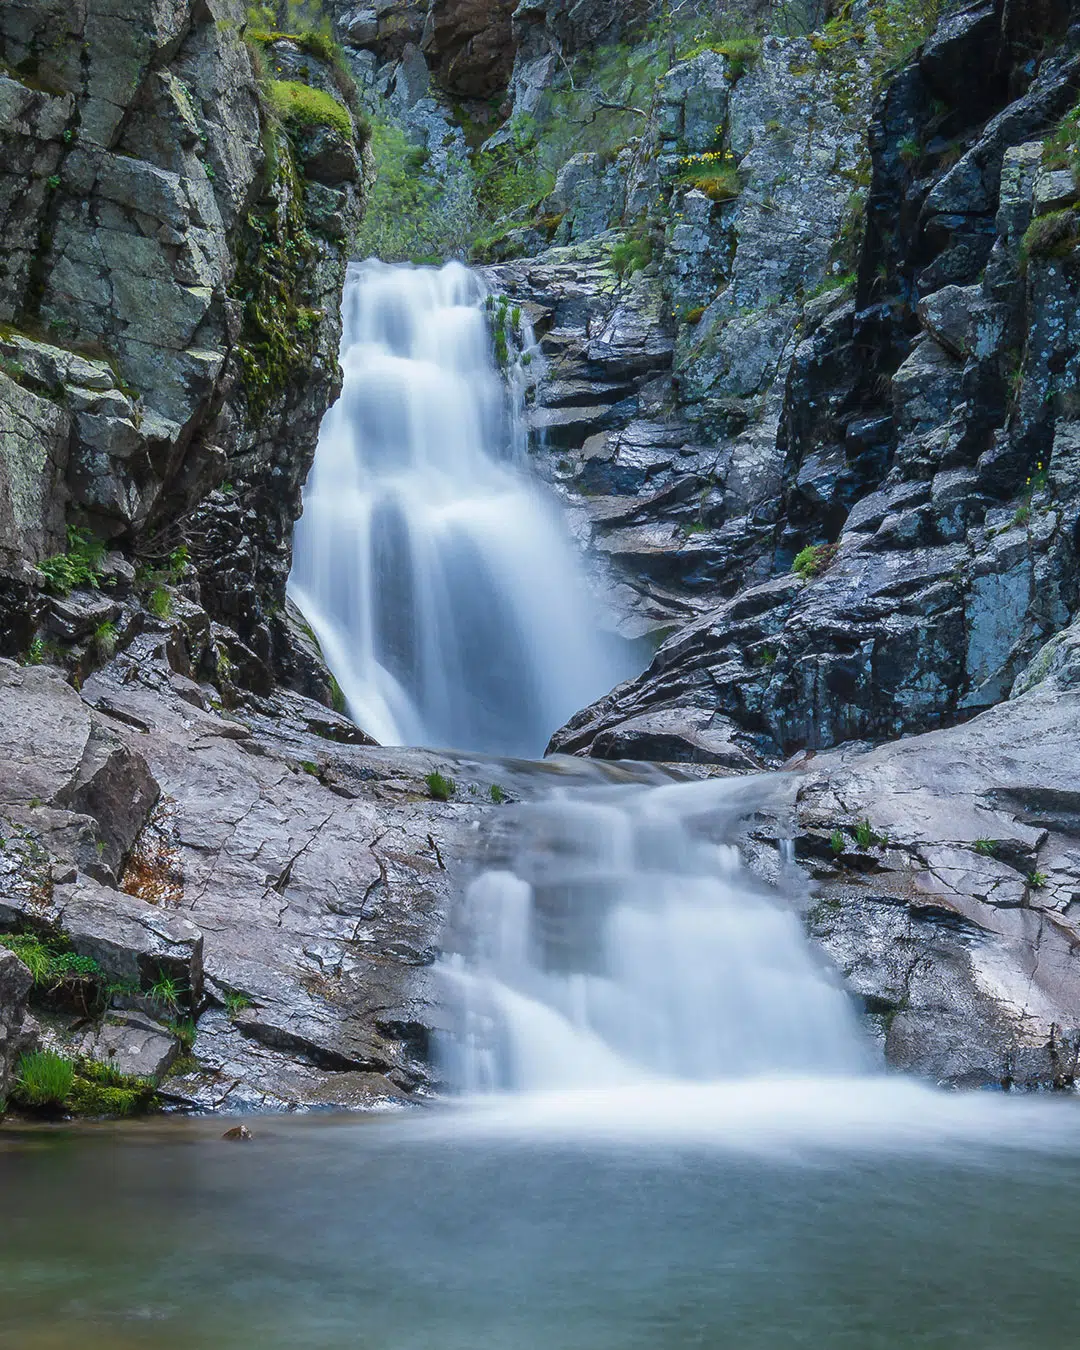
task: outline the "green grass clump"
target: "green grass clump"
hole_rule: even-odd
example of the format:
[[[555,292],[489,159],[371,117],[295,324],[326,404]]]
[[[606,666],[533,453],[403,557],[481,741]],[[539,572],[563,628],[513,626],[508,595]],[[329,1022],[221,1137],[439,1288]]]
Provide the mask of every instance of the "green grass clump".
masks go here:
[[[72,1090],[75,1079],[75,1067],[73,1062],[51,1051],[46,1050],[25,1054],[19,1059],[11,1098],[18,1104],[34,1108],[62,1107]]]
[[[105,553],[105,545],[88,531],[69,526],[67,532],[68,552],[47,558],[37,564],[39,570],[45,575],[48,588],[53,594],[64,596],[77,587],[99,588],[101,571]]]
[[[490,801],[494,804],[499,805],[503,804],[508,800],[507,795],[500,785],[496,784],[492,784],[489,790]]]
[[[238,992],[232,992],[225,995],[225,1008],[229,1017],[233,1018],[245,1009],[253,1006],[253,1001],[245,994]]]
[[[612,269],[621,280],[628,278],[649,265],[652,259],[653,251],[651,238],[644,234],[633,234],[615,244],[611,251],[610,260]]]
[[[447,801],[455,794],[456,786],[454,780],[443,775],[436,770],[432,770],[424,779],[430,796],[434,799],[440,801]]]
[[[16,933],[0,936],[0,944],[13,952],[29,970],[34,982],[34,989],[40,993],[52,993],[63,986],[69,989],[99,985],[104,982],[104,971],[93,958],[77,954],[64,946],[64,939],[58,935],[54,938],[44,939],[30,933]]]
[[[273,80],[267,83],[265,93],[270,107],[286,126],[301,129],[323,126],[332,129],[349,142],[353,137],[353,124],[349,112],[341,102],[325,91],[298,82]]]
[[[1047,874],[1039,870],[1035,870],[1030,873],[1027,878],[1028,885],[1034,889],[1039,889],[1043,888],[1047,885],[1048,879]]]
[[[1080,218],[1075,211],[1067,209],[1049,213],[1034,219],[1021,240],[1019,252],[1021,265],[1025,266],[1033,259],[1051,260],[1063,258],[1071,254],[1080,242]]]
[[[809,545],[801,550],[793,560],[792,571],[803,580],[809,580],[821,574],[831,563],[835,557],[838,548],[835,544]]]
[[[843,854],[846,848],[846,840],[843,832],[839,829],[835,829],[830,836],[829,844],[830,848],[834,855],[838,857]]]
[[[999,846],[998,841],[987,838],[980,838],[974,842],[974,851],[981,856],[995,857]]]
[[[860,849],[865,850],[869,849],[876,841],[877,837],[868,819],[863,819],[856,827],[855,834],[856,840]]]

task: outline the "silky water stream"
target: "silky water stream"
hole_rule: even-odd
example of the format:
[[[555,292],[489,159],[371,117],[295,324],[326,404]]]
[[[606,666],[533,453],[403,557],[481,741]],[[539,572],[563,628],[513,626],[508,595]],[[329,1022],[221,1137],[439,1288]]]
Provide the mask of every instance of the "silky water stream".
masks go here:
[[[438,969],[446,1001],[439,1050],[452,1093],[430,1110],[361,1118],[259,1118],[251,1144],[223,1145],[220,1119],[4,1132],[0,1137],[0,1347],[33,1350],[807,1350],[1055,1350],[1080,1344],[1075,1268],[1080,1257],[1080,1126],[1074,1102],[942,1093],[883,1073],[840,981],[808,948],[795,901],[750,879],[734,847],[741,819],[785,793],[783,777],[543,789],[555,776],[536,769],[527,804],[494,812],[487,848],[447,929]],[[364,266],[350,275],[343,400],[327,419],[301,533],[293,593],[313,621],[354,712],[389,739],[434,738],[506,751],[534,745],[606,679],[573,557],[517,461],[479,448],[514,443],[486,351],[479,285],[461,268],[441,272]],[[552,595],[529,589],[542,562]]]

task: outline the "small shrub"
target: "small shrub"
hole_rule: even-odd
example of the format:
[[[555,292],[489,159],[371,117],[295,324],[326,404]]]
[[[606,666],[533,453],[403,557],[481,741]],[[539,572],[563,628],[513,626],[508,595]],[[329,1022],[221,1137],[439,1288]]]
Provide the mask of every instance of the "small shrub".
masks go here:
[[[829,844],[830,848],[834,855],[838,857],[843,854],[846,848],[846,840],[844,835],[841,830],[835,828],[830,837]]]
[[[809,545],[798,553],[793,561],[792,570],[796,575],[805,580],[811,580],[826,570],[836,556],[837,545],[833,544]]]
[[[51,1051],[46,1050],[23,1055],[18,1063],[12,1099],[25,1106],[41,1108],[63,1106],[74,1085],[75,1071],[73,1062]]]
[[[456,785],[453,779],[444,776],[438,770],[433,770],[424,779],[430,796],[434,799],[440,801],[448,801],[454,794],[456,790]]]
[[[40,636],[36,636],[32,641],[27,651],[23,660],[23,665],[39,665],[43,663],[45,656],[45,642]]]
[[[304,129],[321,126],[335,130],[346,142],[353,139],[353,124],[348,109],[328,92],[298,82],[274,80],[267,83],[265,91],[270,107],[286,126],[298,129]]]
[[[77,587],[99,588],[101,570],[105,552],[104,544],[88,531],[68,526],[68,552],[47,558],[37,564],[39,570],[45,575],[48,588],[53,594],[64,596]]]

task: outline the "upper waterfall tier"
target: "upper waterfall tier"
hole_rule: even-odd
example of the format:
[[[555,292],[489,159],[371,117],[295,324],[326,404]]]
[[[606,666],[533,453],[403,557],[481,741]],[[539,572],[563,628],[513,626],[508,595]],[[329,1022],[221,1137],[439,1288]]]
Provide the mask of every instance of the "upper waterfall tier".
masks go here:
[[[436,269],[366,263],[351,266],[344,296],[341,397],[325,418],[297,532],[290,591],[316,632],[356,721],[382,742],[464,747],[490,752],[540,754],[553,728],[624,675],[598,630],[574,552],[552,507],[528,476],[519,412],[494,363],[480,279],[458,263]]]

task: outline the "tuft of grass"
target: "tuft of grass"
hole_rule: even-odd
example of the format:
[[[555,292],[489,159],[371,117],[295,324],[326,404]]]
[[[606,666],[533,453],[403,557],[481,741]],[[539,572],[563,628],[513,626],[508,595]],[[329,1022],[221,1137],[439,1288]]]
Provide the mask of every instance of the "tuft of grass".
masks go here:
[[[837,545],[833,544],[808,545],[796,555],[792,565],[792,572],[804,580],[810,580],[818,576],[830,566],[837,553]]]
[[[999,841],[987,838],[980,838],[974,842],[974,851],[981,856],[995,857],[999,846]]]
[[[196,1022],[191,1018],[166,1020],[165,1026],[178,1040],[185,1055],[189,1054],[193,1047],[197,1033]]]
[[[923,153],[922,146],[914,136],[907,136],[900,140],[897,147],[900,160],[908,167],[912,167],[919,161]]]
[[[159,970],[158,978],[152,983],[147,992],[150,998],[164,1007],[171,1010],[177,1010],[187,990],[178,981]]]
[[[1027,877],[1027,884],[1034,889],[1039,889],[1044,888],[1047,884],[1048,878],[1046,873],[1038,870],[1033,870]]]
[[[829,845],[834,855],[838,857],[843,854],[846,848],[846,839],[842,831],[837,828],[832,833],[830,837]]]
[[[62,989],[69,993],[83,993],[104,983],[104,971],[92,957],[79,955],[64,945],[65,939],[58,935],[51,940],[43,939],[31,933],[14,933],[0,936],[0,944],[13,952],[29,970],[37,993],[50,994]]]
[[[453,779],[442,775],[438,770],[434,770],[426,775],[424,780],[430,796],[434,799],[440,801],[448,801],[456,791],[456,785]]]
[[[742,182],[737,168],[731,160],[730,154],[722,155],[718,152],[708,152],[703,154],[685,157],[680,162],[679,182],[703,192],[714,202],[728,202],[737,198],[742,189]]]
[[[118,636],[117,628],[113,622],[107,621],[98,626],[93,633],[92,640],[95,652],[101,660],[109,660],[116,652]]]
[[[279,119],[288,127],[301,130],[322,126],[331,129],[347,141],[351,141],[354,135],[352,119],[346,107],[328,92],[298,82],[274,80],[267,83],[265,93],[270,106]]]
[[[856,842],[861,850],[868,850],[876,841],[877,837],[868,819],[863,818],[857,825],[855,831]]]
[[[75,1079],[75,1068],[74,1063],[50,1050],[23,1054],[18,1063],[12,1097],[18,1104],[37,1108],[62,1107],[72,1090]]]
[[[610,260],[612,269],[620,280],[626,279],[648,266],[652,259],[653,252],[651,239],[646,235],[632,235],[614,245],[611,251]]]
[[[225,1008],[229,1018],[234,1018],[245,1009],[253,1006],[253,1000],[245,994],[240,992],[231,992],[225,995]]]
[[[492,784],[489,790],[490,799],[493,804],[500,805],[505,803],[508,799],[507,795],[503,789],[497,784]]]

